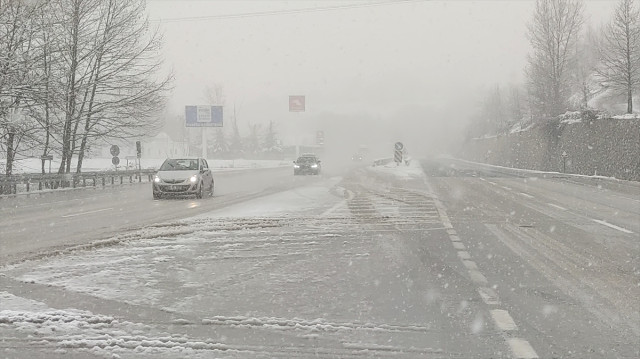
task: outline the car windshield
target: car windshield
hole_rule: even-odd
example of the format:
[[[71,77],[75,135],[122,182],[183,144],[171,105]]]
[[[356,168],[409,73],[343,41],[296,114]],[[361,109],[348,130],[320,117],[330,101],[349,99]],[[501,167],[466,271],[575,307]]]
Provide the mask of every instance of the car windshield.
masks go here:
[[[429,359],[640,358],[640,0],[0,0],[0,358],[254,359],[265,358]]]
[[[297,160],[298,163],[313,163],[317,162],[317,158],[308,156],[304,156],[306,157],[299,157]]]
[[[161,166],[159,170],[164,171],[175,171],[194,170],[198,170],[198,161],[193,159],[167,159]]]

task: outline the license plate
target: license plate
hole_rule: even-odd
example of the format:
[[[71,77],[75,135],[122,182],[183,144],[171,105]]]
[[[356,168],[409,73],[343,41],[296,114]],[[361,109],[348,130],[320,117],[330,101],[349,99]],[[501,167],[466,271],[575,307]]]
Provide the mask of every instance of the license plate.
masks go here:
[[[178,186],[174,185],[170,186],[170,189],[173,190],[177,190],[178,188]]]

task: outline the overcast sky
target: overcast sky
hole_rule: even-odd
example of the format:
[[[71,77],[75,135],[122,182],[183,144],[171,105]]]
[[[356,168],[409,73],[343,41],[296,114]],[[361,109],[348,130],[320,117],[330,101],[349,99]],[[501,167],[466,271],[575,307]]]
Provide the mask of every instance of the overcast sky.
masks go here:
[[[256,122],[287,118],[288,95],[307,95],[308,116],[325,112],[369,114],[383,119],[416,106],[450,111],[456,107],[469,107],[474,93],[483,86],[521,81],[529,45],[526,36],[526,23],[530,21],[533,5],[531,1],[217,1],[151,0],[148,6],[149,14],[165,35],[166,64],[175,71],[176,81],[170,107],[172,112],[181,113],[186,104],[204,104],[203,89],[217,83],[225,88],[227,110],[235,103],[244,117]],[[590,22],[598,24],[607,19],[615,2],[609,1],[586,1],[586,14]]]

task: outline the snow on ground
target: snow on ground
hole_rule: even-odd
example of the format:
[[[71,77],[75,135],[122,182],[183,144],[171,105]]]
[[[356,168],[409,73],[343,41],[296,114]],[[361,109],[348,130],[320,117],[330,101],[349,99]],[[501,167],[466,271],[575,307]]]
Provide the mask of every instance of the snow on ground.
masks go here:
[[[404,163],[398,165],[394,162],[389,163],[383,166],[379,166],[369,167],[369,170],[374,172],[381,173],[394,176],[400,179],[406,180],[419,179],[425,178],[424,172],[419,162],[415,160],[410,160],[408,164]]]
[[[197,217],[198,218],[241,217],[272,216],[277,216],[290,214],[294,214],[298,216],[313,211],[317,211],[318,207],[327,209],[336,204],[340,199],[335,196],[328,196],[329,192],[339,190],[335,187],[340,181],[341,177],[336,177],[321,183],[314,183],[301,188],[289,191],[281,192],[258,199],[253,201],[232,206]],[[303,181],[307,178],[301,177],[300,180]]]
[[[145,355],[160,355],[164,357],[179,358],[196,354],[201,350],[226,350],[231,349],[221,344],[208,340],[194,340],[182,335],[173,335],[155,331],[147,324],[123,321],[110,316],[93,314],[89,311],[73,309],[54,309],[41,302],[16,296],[9,293],[0,291],[0,301],[2,305],[0,312],[0,334],[6,342],[28,338],[33,341],[31,346],[49,352],[52,357],[54,354],[62,356],[83,351],[99,357],[114,358]],[[8,357],[23,357],[31,348],[13,350],[5,344],[4,354]]]
[[[225,170],[268,168],[290,166],[290,162],[281,160],[250,160],[240,159],[232,160],[210,159],[207,161],[212,169],[216,171]],[[84,160],[83,165],[83,172],[102,171],[106,171],[115,170],[115,166],[112,165],[111,158],[89,158]],[[14,162],[14,174],[27,173],[41,173],[41,160],[37,158],[26,158]],[[144,169],[158,169],[165,159],[153,159],[141,158],[141,167]],[[56,173],[60,163],[54,160],[51,164],[51,169],[52,173]],[[125,159],[121,159],[119,169],[125,169],[127,162]],[[6,160],[0,158],[0,168],[4,168]],[[129,161],[130,169],[135,169],[135,161]],[[48,171],[50,165],[46,161],[45,170]],[[71,167],[75,169],[76,163]]]
[[[635,113],[631,114],[617,115],[612,117],[613,119],[630,120],[636,119],[640,120],[640,113]]]
[[[51,308],[37,300],[18,297],[8,292],[0,292],[0,336],[19,339],[60,354],[86,352],[104,357],[210,357],[212,353],[219,357],[267,357],[259,353],[279,354],[281,339],[272,339],[280,334],[289,344],[295,338],[304,342],[330,337],[331,343],[344,343],[333,356],[340,357],[339,350],[381,350],[390,337],[400,336],[418,343],[431,329],[412,322],[412,317],[376,322],[363,322],[353,309],[362,307],[362,299],[337,288],[335,284],[370,287],[366,278],[383,258],[397,258],[392,254],[403,249],[395,240],[367,232],[345,204],[339,178],[314,178],[299,178],[308,182],[299,187],[200,216],[170,223],[161,223],[111,239],[112,244],[21,263],[0,269],[0,282],[4,277],[24,286],[64,292],[72,309]],[[382,197],[370,199],[380,218],[365,226],[415,226],[440,228],[441,224],[428,213],[409,219],[403,217],[399,205],[404,203]],[[378,168],[374,170],[404,178],[418,177],[419,166],[416,162],[408,166]],[[396,283],[396,275],[384,272],[376,280]],[[130,306],[115,314],[107,311],[113,304]],[[289,357],[300,357],[302,352],[295,347]],[[378,342],[360,343],[364,332],[367,338]],[[370,269],[353,272],[361,264]],[[150,318],[144,316],[146,312],[156,313]],[[265,349],[265,343],[276,343]],[[371,212],[363,212],[368,219]]]

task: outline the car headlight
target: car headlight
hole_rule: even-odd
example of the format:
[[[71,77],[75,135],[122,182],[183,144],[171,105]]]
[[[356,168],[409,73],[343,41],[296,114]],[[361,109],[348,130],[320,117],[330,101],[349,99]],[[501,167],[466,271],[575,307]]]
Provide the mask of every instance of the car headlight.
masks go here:
[[[154,182],[157,183],[161,182],[161,180],[159,176],[157,174],[154,178]]]
[[[198,178],[198,176],[196,175],[194,175],[190,177],[190,182],[194,183],[197,182]]]
[[[296,169],[300,168],[300,166],[296,164],[295,166],[294,164],[294,168]]]
[[[315,168],[319,167],[318,166],[317,164],[314,164],[310,167]]]

